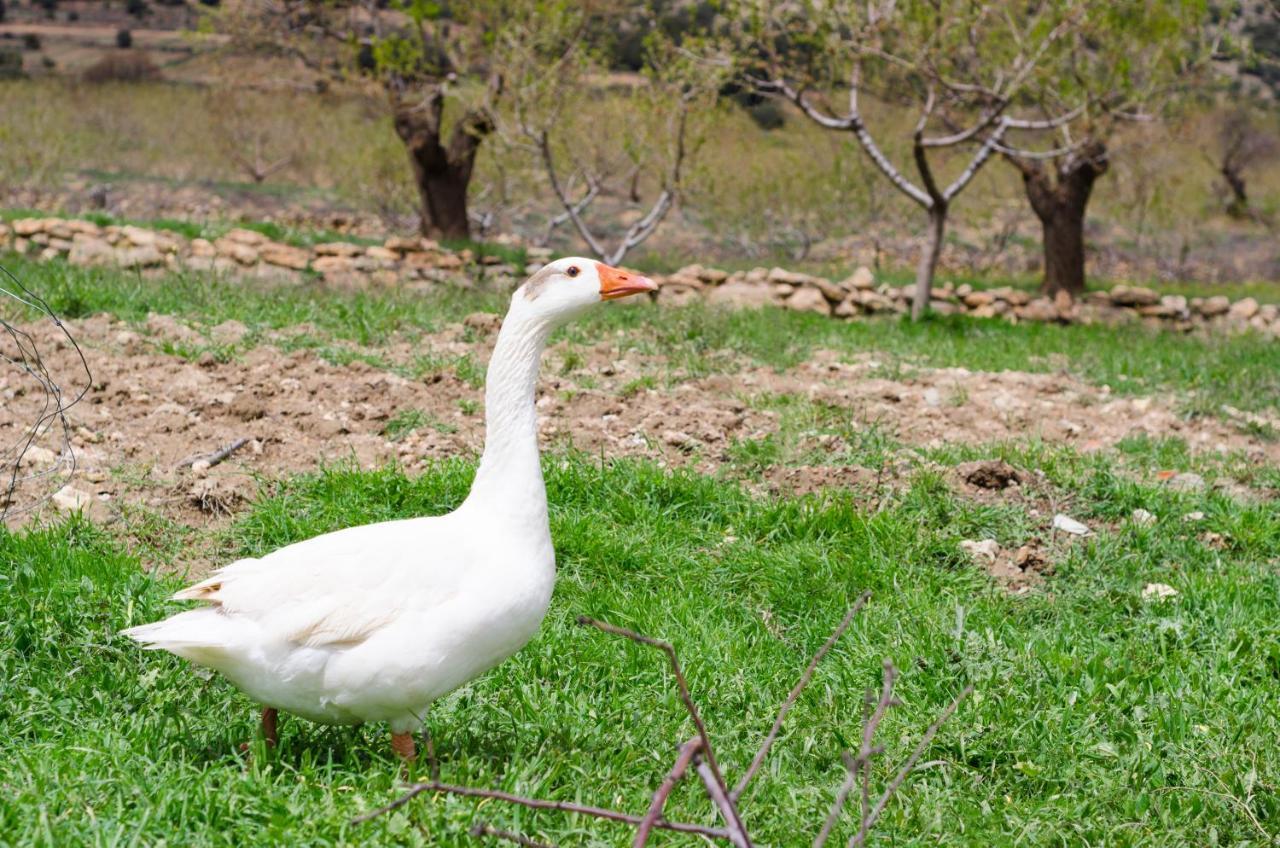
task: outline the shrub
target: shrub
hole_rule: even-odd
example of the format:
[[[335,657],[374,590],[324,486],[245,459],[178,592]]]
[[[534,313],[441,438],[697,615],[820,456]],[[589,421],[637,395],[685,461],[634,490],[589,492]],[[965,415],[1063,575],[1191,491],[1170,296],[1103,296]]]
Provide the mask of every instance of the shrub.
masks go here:
[[[0,79],[20,79],[26,76],[23,66],[22,52],[17,48],[6,46],[0,49]]]
[[[130,29],[120,29],[116,34],[115,42],[118,48],[127,49],[132,47],[132,35]]]
[[[105,55],[82,73],[82,80],[89,83],[124,82],[135,82],[156,80],[162,76],[160,70],[146,53],[130,51],[126,53],[114,53]]]
[[[34,33],[27,33],[22,36],[22,41],[24,49],[32,51],[37,51],[41,49],[41,41],[38,35]]]
[[[150,14],[150,8],[145,0],[126,0],[125,9],[127,14],[140,18]]]

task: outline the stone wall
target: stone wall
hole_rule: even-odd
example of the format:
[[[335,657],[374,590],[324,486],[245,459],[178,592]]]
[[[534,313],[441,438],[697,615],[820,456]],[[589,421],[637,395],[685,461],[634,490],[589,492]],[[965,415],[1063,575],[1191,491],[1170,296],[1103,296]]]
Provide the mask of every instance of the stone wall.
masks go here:
[[[476,257],[469,250],[451,251],[428,239],[392,237],[377,245],[331,242],[305,248],[274,241],[255,231],[235,228],[214,241],[128,225],[104,227],[81,219],[27,218],[0,225],[0,249],[8,248],[46,260],[61,257],[76,265],[111,265],[136,269],[204,270],[298,283],[315,276],[331,283],[357,286],[450,284],[469,287],[481,278],[496,286],[511,286],[537,265],[519,270],[493,256]],[[1069,323],[1136,322],[1183,331],[1201,327],[1229,330],[1253,329],[1280,337],[1280,306],[1245,298],[1232,302],[1222,296],[1195,298],[1160,294],[1148,288],[1124,285],[1088,293],[1082,300],[1050,299],[1012,288],[976,290],[967,285],[942,285],[935,289],[931,306],[935,312],[1022,321]],[[864,315],[907,313],[911,303],[911,288],[880,284],[865,266],[838,282],[779,268],[733,272],[692,265],[659,279],[658,301],[676,304],[699,300],[741,308],[773,306],[849,320]],[[551,253],[542,247],[525,249],[532,263],[546,262]]]

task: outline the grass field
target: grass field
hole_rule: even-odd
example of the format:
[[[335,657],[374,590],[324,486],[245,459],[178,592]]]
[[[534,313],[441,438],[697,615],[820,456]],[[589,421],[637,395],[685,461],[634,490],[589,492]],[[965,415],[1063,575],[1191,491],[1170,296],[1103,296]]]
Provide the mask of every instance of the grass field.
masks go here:
[[[878,845],[1271,845],[1280,833],[1280,761],[1270,754],[1280,730],[1280,514],[1273,501],[1234,501],[1220,491],[1177,492],[1134,470],[1184,468],[1245,474],[1240,457],[1192,456],[1178,439],[1134,439],[1094,455],[1033,443],[923,449],[905,484],[868,498],[851,493],[801,497],[757,495],[737,481],[770,464],[805,461],[789,452],[789,434],[839,425],[801,398],[774,398],[784,420],[775,446],[739,457],[730,474],[708,476],[557,450],[544,460],[561,576],[543,632],[513,660],[438,704],[430,717],[447,781],[641,811],[691,728],[658,655],[573,624],[584,613],[675,642],[730,780],[741,773],[800,669],[863,589],[875,594],[793,711],[774,755],[743,803],[759,845],[796,845],[810,841],[842,776],[840,749],[857,746],[863,689],[877,684],[884,657],[900,665],[902,706],[883,725],[883,782],[940,709],[968,683],[976,690],[924,754],[941,763],[912,776],[872,837]],[[395,798],[401,780],[383,728],[329,729],[286,717],[278,750],[237,748],[257,732],[253,705],[220,678],[203,676],[167,654],[144,654],[117,632],[170,612],[192,530],[157,522],[144,551],[114,528],[73,518],[0,533],[0,845],[472,845],[465,831],[478,818],[566,845],[617,845],[628,840],[622,828],[550,812],[533,814],[465,799],[423,796],[397,813],[356,828],[349,819]],[[654,387],[753,363],[785,369],[821,348],[876,352],[888,373],[938,365],[1067,372],[1126,391],[1184,397],[1187,414],[1216,414],[1222,403],[1269,412],[1280,406],[1280,346],[1256,336],[1197,337],[1098,327],[1015,326],[971,319],[839,322],[789,312],[620,309],[602,311],[564,332],[570,341],[666,353],[671,372]],[[198,275],[155,279],[8,258],[5,263],[71,321],[103,311],[140,323],[150,311],[179,315],[200,329],[236,317],[252,334],[218,354],[233,359],[274,331],[308,321],[313,344],[338,355],[378,356],[381,345],[430,332],[475,310],[499,310],[503,296],[485,292],[347,293],[314,288],[258,289]],[[449,510],[463,499],[473,467],[463,458],[419,474],[343,467],[263,482],[256,501],[213,539],[225,556],[254,555],[340,526]],[[1044,486],[1099,532],[1084,540],[1049,539],[1045,516],[1014,500],[974,501],[952,491],[938,467],[992,454],[1044,475]],[[958,542],[990,537],[1007,547],[1043,543],[1055,570],[1036,591],[1015,597],[974,566]],[[668,806],[670,817],[715,824],[701,793],[682,785]],[[1280,488],[1277,468],[1251,467],[1261,490]],[[1176,598],[1144,599],[1148,582],[1172,585]],[[1150,528],[1128,519],[1140,507],[1158,516]],[[153,576],[141,568],[141,555],[165,567]],[[654,844],[693,844],[687,838],[660,837]]]
[[[703,477],[569,455],[546,461],[561,579],[542,634],[513,661],[437,705],[430,720],[448,781],[641,810],[690,728],[656,655],[572,625],[583,612],[675,641],[731,779],[742,769],[800,668],[863,588],[875,598],[826,662],[790,719],[779,748],[744,803],[760,844],[798,844],[812,835],[841,776],[839,750],[856,744],[861,690],[876,683],[882,657],[900,664],[902,707],[883,725],[890,758],[902,758],[931,719],[967,682],[977,690],[925,754],[943,763],[913,777],[885,816],[877,844],[1266,845],[1280,820],[1280,767],[1269,753],[1280,727],[1274,705],[1279,689],[1280,515],[1267,505],[1241,506],[1214,495],[1182,495],[1126,482],[1100,462],[1076,468],[1086,518],[1112,527],[1087,542],[1064,546],[1049,589],[1029,597],[1010,597],[968,564],[957,542],[986,535],[1014,545],[1034,534],[1036,522],[1018,508],[966,503],[928,473],[872,511],[843,498],[761,499]],[[237,754],[237,743],[255,736],[253,706],[220,679],[205,679],[171,656],[141,653],[116,632],[174,608],[163,599],[178,581],[148,577],[105,533],[74,520],[0,537],[6,587],[0,595],[0,844],[12,845],[467,844],[463,832],[476,816],[568,844],[617,845],[624,837],[610,826],[550,813],[531,815],[460,799],[423,797],[397,814],[353,829],[347,819],[395,797],[398,772],[380,728],[334,730],[286,719],[280,749]],[[395,471],[333,470],[273,487],[229,532],[229,544],[248,555],[347,524],[448,510],[463,498],[472,468],[453,462],[412,480]],[[674,796],[670,815],[713,824],[699,797],[686,787]],[[1163,602],[1141,598],[1146,582],[1168,583],[1181,594]],[[1161,517],[1151,529],[1132,526],[1123,517],[1140,505]],[[1196,539],[1205,528],[1225,535],[1229,547],[1217,551]],[[1200,525],[1181,521],[1193,509],[1206,513]]]

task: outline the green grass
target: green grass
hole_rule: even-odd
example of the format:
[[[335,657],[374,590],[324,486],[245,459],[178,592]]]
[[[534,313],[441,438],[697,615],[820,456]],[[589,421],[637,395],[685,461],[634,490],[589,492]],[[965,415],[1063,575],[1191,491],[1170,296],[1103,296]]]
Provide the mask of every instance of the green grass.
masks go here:
[[[847,354],[874,353],[890,371],[909,365],[987,370],[1066,371],[1122,394],[1170,394],[1178,397],[1188,414],[1218,414],[1223,403],[1244,410],[1280,409],[1280,345],[1262,335],[1182,335],[1133,327],[1065,326],[952,317],[913,322],[893,319],[840,322],[818,316],[768,309],[736,312],[699,306],[655,310],[642,305],[598,310],[562,331],[562,336],[584,344],[612,338],[620,353],[630,350],[669,358],[668,382],[737,369],[752,363],[782,369],[802,363],[821,347]],[[398,290],[355,292],[328,289],[317,283],[286,287],[268,287],[192,273],[149,279],[117,270],[77,268],[62,262],[38,263],[10,255],[4,262],[26,285],[46,298],[59,315],[72,319],[103,312],[141,323],[149,312],[173,314],[207,328],[234,317],[257,334],[307,322],[318,332],[309,334],[304,345],[330,349],[334,356],[353,356],[330,344],[335,340],[364,345],[383,345],[402,333],[410,337],[438,329],[475,311],[504,311],[507,293],[443,287],[426,295]],[[474,384],[481,373],[474,362],[455,361],[458,377]],[[441,366],[428,351],[416,371]]]
[[[874,844],[1264,845],[1280,823],[1280,761],[1270,755],[1280,727],[1275,705],[1280,689],[1280,515],[1266,506],[1240,506],[1215,495],[1179,494],[1118,479],[1104,463],[1077,470],[1091,519],[1117,520],[1116,528],[1055,552],[1056,573],[1043,592],[1018,599],[994,587],[957,549],[960,539],[991,536],[1010,546],[1043,534],[1041,521],[1014,507],[977,504],[953,496],[928,472],[872,513],[847,498],[755,499],[730,484],[632,462],[607,465],[571,454],[545,463],[560,575],[550,614],[539,636],[516,658],[437,705],[430,718],[448,781],[640,810],[670,764],[675,746],[693,732],[655,653],[572,625],[582,612],[674,640],[730,777],[742,770],[799,670],[861,589],[876,597],[827,660],[788,721],[775,754],[744,802],[758,844],[795,845],[810,839],[840,778],[839,750],[856,744],[862,690],[876,683],[882,657],[898,661],[902,705],[882,726],[890,760],[902,757],[938,710],[969,682],[977,690],[924,755],[944,764],[913,775],[886,814]],[[285,718],[280,749],[237,753],[237,743],[254,735],[253,706],[224,681],[204,678],[170,655],[141,653],[116,632],[177,608],[163,599],[177,581],[146,576],[118,542],[87,524],[75,520],[0,537],[0,818],[4,845],[472,844],[461,834],[478,817],[568,845],[616,845],[626,840],[617,827],[551,813],[532,814],[462,799],[422,797],[397,814],[355,830],[347,819],[395,796],[397,771],[383,728],[331,729]],[[227,542],[240,553],[254,554],[343,525],[448,510],[463,498],[472,467],[450,462],[412,480],[395,471],[331,471],[276,486],[234,527]],[[705,802],[686,784],[671,798],[670,816],[713,823]],[[1169,602],[1142,601],[1144,583],[1167,582],[1181,593]],[[1161,517],[1151,529],[1118,521],[1137,505]],[[1203,528],[1224,534],[1228,547],[1216,551],[1196,539]],[[1193,508],[1207,514],[1194,528],[1178,517]]]

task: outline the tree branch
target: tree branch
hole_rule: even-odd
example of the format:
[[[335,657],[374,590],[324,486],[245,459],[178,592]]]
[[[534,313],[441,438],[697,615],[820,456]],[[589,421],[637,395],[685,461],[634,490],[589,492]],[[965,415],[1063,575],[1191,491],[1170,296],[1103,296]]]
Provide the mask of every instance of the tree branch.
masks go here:
[[[736,802],[741,796],[762,765],[779,734],[786,717],[797,701],[799,696],[811,680],[819,664],[851,624],[853,620],[869,599],[871,594],[868,590],[862,594],[846,614],[844,618],[826,641],[813,656],[808,665],[782,705],[768,734],[739,782],[730,794],[730,798]]]

